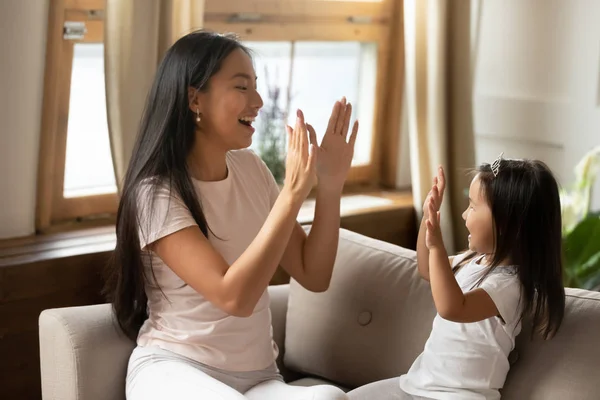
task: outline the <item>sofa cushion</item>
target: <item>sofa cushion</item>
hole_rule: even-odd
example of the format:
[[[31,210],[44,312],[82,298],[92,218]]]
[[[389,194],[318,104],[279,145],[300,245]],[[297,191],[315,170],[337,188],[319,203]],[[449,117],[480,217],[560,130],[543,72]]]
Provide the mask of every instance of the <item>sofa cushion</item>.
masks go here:
[[[291,282],[287,319],[284,361],[287,367],[311,375],[315,375],[351,388],[378,380],[397,376],[407,371],[416,357],[422,350],[431,330],[432,322],[435,312],[429,284],[420,278],[416,266],[416,252],[342,229],[340,235],[337,257],[330,288],[325,293],[313,293],[304,289],[295,281]]]
[[[565,317],[557,335],[549,341],[538,339],[531,340],[530,324],[524,323],[522,332],[516,341],[520,359],[511,367],[503,393],[502,399],[558,400],[567,399],[587,400],[598,399],[600,395],[600,293],[574,289],[567,289]]]

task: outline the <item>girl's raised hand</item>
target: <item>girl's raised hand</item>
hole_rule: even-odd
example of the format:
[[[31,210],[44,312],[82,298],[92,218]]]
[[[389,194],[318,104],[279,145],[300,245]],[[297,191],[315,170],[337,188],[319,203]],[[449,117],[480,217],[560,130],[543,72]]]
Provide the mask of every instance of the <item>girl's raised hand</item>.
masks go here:
[[[435,211],[439,211],[443,200],[443,196],[445,191],[446,183],[445,173],[442,166],[439,166],[437,175],[433,179],[433,185],[426,198],[423,206],[424,218],[427,219],[429,214],[428,211],[428,203],[430,199],[433,199]]]
[[[427,206],[427,213],[428,215],[426,221],[426,245],[429,250],[442,247],[444,246],[440,226],[440,212],[436,208],[434,200],[432,196],[428,201]]]

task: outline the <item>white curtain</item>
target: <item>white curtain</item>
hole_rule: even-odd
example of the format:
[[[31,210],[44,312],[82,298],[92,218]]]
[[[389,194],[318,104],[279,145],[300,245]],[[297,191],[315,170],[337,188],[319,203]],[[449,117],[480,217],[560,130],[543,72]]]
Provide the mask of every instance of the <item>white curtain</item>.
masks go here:
[[[442,218],[441,226],[447,250],[451,253],[466,246],[466,236],[460,215],[464,204],[464,189],[468,187],[469,178],[464,174],[466,169],[474,165],[472,122],[470,36],[470,0],[404,0],[406,72],[406,95],[411,155],[411,176],[414,201],[420,218],[423,203],[432,185],[432,180],[440,164],[445,168],[447,179],[447,188],[441,211]]]
[[[109,131],[112,155],[117,185],[120,192],[125,173],[128,166],[145,100],[155,74],[157,66],[167,48],[180,37],[191,31],[202,27],[204,16],[204,0],[106,0],[104,44],[105,48],[105,67],[106,95]]]

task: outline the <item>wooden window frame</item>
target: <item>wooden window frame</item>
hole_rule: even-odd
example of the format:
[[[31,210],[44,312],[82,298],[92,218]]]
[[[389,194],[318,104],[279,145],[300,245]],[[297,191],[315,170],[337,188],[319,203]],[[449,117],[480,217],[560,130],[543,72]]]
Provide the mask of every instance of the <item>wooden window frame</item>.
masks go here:
[[[244,41],[334,41],[377,42],[377,62],[376,95],[370,164],[353,166],[348,175],[345,190],[349,192],[360,191],[362,186],[395,188],[400,128],[400,116],[404,70],[404,60],[403,41],[402,0],[363,1],[283,0],[205,0],[204,28],[218,32],[235,32]]]
[[[394,187],[396,178],[403,78],[403,45],[396,43],[402,40],[402,0],[383,0],[379,2],[303,0],[205,0],[204,28],[216,31],[236,31],[243,40],[262,41],[344,41],[377,42],[377,58],[376,99],[370,164],[352,166],[344,191],[348,193],[358,192],[367,188]],[[119,201],[116,193],[72,198],[63,197],[70,89],[74,43],[98,43],[103,41],[105,0],[51,0],[48,25],[42,124],[39,155],[36,226],[38,232],[50,232],[65,224],[86,219],[113,223]],[[64,21],[81,21],[86,23],[87,34],[79,41],[63,39]],[[250,16],[260,16],[260,21],[245,22],[238,19]]]
[[[66,160],[69,106],[74,50],[75,43],[103,43],[103,14],[105,7],[105,0],[53,0],[50,4],[47,37],[46,60],[42,123],[39,158],[36,220],[37,232],[43,232],[60,223],[101,215],[115,215],[117,208],[117,193],[68,198],[63,197]],[[86,32],[82,40],[63,39],[63,29],[65,21],[85,22]]]

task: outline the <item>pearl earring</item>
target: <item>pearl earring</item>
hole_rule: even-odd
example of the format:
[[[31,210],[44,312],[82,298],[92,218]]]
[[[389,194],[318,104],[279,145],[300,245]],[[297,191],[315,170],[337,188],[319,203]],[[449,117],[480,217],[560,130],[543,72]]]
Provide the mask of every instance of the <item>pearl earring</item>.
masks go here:
[[[201,121],[200,112],[199,114],[199,109],[197,109],[196,112],[196,122],[200,122]]]

